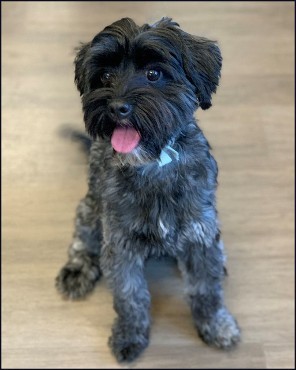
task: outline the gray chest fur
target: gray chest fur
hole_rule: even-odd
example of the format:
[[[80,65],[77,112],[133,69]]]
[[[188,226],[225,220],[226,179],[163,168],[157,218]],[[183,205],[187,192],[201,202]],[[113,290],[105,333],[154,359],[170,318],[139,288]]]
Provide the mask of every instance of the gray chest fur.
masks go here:
[[[102,193],[104,214],[104,229],[106,230],[105,237],[117,244],[122,240],[122,232],[126,238],[134,241],[135,245],[141,243],[141,249],[145,245],[149,253],[165,253],[167,249],[171,249],[177,243],[177,231],[179,227],[178,212],[178,205],[173,194],[164,191],[156,187],[143,183],[143,185],[137,188],[131,188],[132,185],[127,178],[119,180],[115,173],[113,177],[108,176],[105,180]]]
[[[172,163],[163,168],[159,168],[157,164],[153,164],[143,170],[115,165],[112,157],[112,153],[108,148],[100,152],[97,147],[91,158],[91,164],[90,179],[94,186],[96,195],[102,206],[102,219],[105,243],[110,243],[118,248],[127,248],[132,250],[136,248],[145,249],[145,254],[159,255],[168,253],[173,254],[177,253],[178,248],[182,248],[182,241],[210,243],[216,228],[216,221],[214,204],[215,200],[214,193],[215,185],[207,175],[207,169],[206,165],[190,167],[181,163]],[[209,238],[208,242],[205,238]]]

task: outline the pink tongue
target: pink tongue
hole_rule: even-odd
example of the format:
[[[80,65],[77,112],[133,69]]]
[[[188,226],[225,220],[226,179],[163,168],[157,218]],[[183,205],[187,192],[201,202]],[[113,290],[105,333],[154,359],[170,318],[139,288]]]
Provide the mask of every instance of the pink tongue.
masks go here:
[[[111,142],[113,148],[118,152],[124,153],[128,153],[132,151],[138,144],[140,140],[140,136],[138,132],[133,128],[129,127],[116,127],[112,135]]]

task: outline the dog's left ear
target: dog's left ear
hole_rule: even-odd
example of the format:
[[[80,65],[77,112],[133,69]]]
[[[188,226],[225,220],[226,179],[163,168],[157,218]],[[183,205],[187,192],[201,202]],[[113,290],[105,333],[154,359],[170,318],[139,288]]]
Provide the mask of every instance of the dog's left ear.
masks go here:
[[[90,48],[90,43],[83,43],[85,44],[81,44],[81,46],[75,49],[77,53],[74,61],[75,71],[75,81],[77,88],[82,96],[85,91],[87,86],[86,71],[85,61],[87,53]]]
[[[179,30],[183,39],[184,44],[183,53],[183,67],[188,79],[196,88],[196,94],[199,100],[200,107],[205,110],[211,107],[211,97],[212,93],[216,92],[216,89],[219,83],[220,74],[222,65],[222,57],[219,48],[215,42],[202,37],[195,37],[181,30]]]
[[[150,27],[164,29],[171,31],[174,39],[177,40],[176,46],[182,53],[183,68],[188,80],[194,85],[197,98],[198,98],[200,107],[203,109],[207,109],[211,107],[211,95],[215,92],[219,82],[222,60],[220,50],[216,42],[202,37],[198,37],[191,35],[180,29],[178,23],[174,22],[171,18],[165,17]]]

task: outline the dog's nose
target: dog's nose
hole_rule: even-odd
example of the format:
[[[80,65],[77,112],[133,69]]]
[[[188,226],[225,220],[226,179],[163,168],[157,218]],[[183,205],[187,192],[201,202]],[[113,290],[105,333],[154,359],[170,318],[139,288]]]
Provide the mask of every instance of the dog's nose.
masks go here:
[[[114,101],[109,104],[109,110],[112,116],[114,116],[117,118],[122,119],[127,118],[130,114],[132,110],[132,106],[130,104],[123,101]]]

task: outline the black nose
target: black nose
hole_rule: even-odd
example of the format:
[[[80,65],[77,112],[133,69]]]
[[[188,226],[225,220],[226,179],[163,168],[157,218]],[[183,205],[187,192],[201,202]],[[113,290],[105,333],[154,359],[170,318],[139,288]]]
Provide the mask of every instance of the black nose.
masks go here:
[[[132,110],[132,106],[129,104],[125,102],[121,101],[114,101],[109,104],[109,110],[112,116],[113,116],[120,119],[127,118],[130,114]]]

